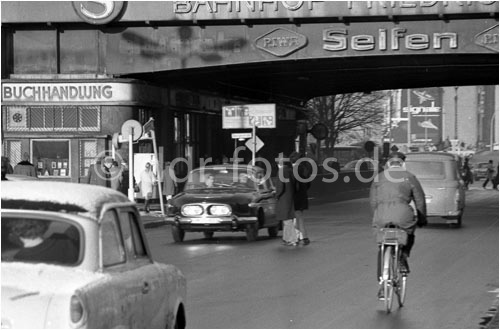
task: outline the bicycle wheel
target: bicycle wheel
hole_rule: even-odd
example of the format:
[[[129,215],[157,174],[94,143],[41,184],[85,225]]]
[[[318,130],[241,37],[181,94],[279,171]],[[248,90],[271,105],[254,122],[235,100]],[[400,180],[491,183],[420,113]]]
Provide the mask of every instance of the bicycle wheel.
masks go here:
[[[384,294],[384,300],[385,306],[387,313],[391,313],[394,292],[393,279],[394,274],[393,269],[394,271],[393,246],[386,246],[384,250],[384,259],[382,273],[383,278]]]
[[[401,274],[398,268],[398,280],[397,295],[398,297],[399,307],[403,307],[405,299],[406,293],[407,275],[405,274]]]

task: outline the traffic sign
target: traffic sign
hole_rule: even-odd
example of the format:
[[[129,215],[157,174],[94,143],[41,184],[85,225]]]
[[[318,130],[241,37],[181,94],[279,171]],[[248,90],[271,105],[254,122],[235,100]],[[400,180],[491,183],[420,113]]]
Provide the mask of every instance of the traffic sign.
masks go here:
[[[249,133],[232,133],[231,135],[232,139],[247,139],[252,137],[252,133],[248,132]]]
[[[131,119],[126,121],[122,124],[121,131],[122,136],[127,137],[132,133],[132,137],[133,141],[137,141],[142,135],[143,131],[143,127],[138,121]]]
[[[256,148],[255,152],[258,152],[264,145],[263,141],[260,140],[258,136],[256,136]],[[249,139],[245,144],[246,147],[249,148],[253,153],[254,141],[253,139]]]
[[[249,104],[247,105],[237,105],[225,106],[222,108],[223,116],[222,115],[223,123],[223,129],[237,129],[252,128],[254,125],[259,128],[276,128],[276,104]]]

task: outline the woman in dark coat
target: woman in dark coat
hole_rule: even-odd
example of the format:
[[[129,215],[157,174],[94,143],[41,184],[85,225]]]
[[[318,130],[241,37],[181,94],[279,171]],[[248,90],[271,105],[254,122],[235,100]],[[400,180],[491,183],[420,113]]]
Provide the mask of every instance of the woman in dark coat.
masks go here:
[[[285,221],[288,220],[293,220],[295,216],[294,202],[294,198],[295,182],[293,176],[292,167],[289,162],[283,162],[278,163],[279,170],[278,171],[278,177],[276,191],[277,204],[276,205],[276,214],[277,220]],[[296,240],[290,239],[285,235],[285,227],[286,225],[284,221],[283,225],[284,227],[284,231],[283,240],[288,244],[296,244]]]
[[[293,164],[295,177],[295,186],[294,205],[296,222],[296,226],[299,231],[299,242],[305,245],[310,244],[304,222],[304,216],[303,212],[308,209],[308,197],[307,190],[309,189],[310,185],[309,179],[311,175],[310,163],[304,160],[300,162],[296,162],[304,156],[296,152],[295,152],[290,155],[290,159]]]

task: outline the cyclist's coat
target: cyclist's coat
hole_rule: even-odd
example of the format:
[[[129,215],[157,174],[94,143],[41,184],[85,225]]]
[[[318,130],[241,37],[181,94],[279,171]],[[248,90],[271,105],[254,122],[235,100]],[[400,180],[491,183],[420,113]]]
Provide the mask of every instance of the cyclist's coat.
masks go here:
[[[379,228],[390,222],[401,227],[411,234],[414,232],[417,222],[412,208],[409,204],[413,199],[417,209],[421,214],[426,215],[425,195],[419,182],[415,176],[401,167],[393,167],[385,170],[377,175],[371,186],[370,193],[370,202],[373,213],[373,226]]]

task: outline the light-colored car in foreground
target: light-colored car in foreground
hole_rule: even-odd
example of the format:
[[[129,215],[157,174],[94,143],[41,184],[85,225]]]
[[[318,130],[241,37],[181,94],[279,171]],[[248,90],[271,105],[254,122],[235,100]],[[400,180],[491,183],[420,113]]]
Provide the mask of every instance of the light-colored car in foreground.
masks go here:
[[[462,218],[465,206],[465,189],[463,180],[461,178],[460,171],[459,158],[452,154],[440,152],[423,152],[419,153],[407,153],[406,158],[405,165],[408,171],[414,174],[421,184],[424,191],[427,207],[427,213],[428,217],[443,217],[449,220],[448,223],[453,223],[459,228],[462,223]]]
[[[2,328],[185,328],[186,279],[176,266],[156,263],[152,258],[136,206],[126,196],[110,189],[89,185],[39,181],[2,181],[1,198],[2,212],[1,315]]]

